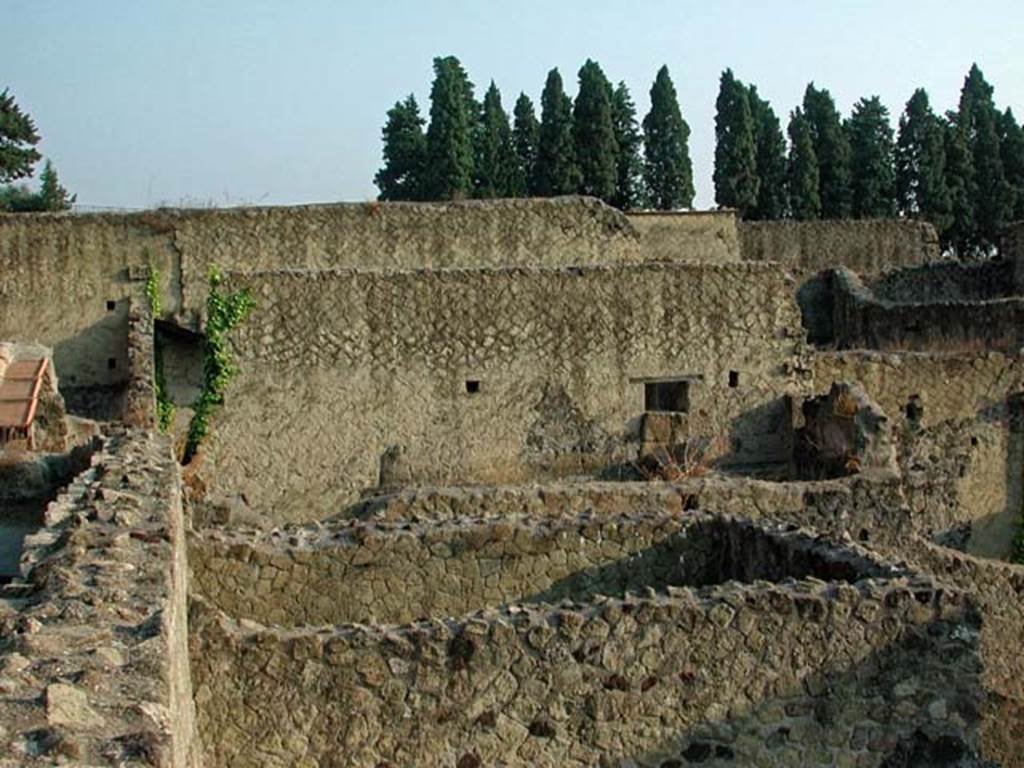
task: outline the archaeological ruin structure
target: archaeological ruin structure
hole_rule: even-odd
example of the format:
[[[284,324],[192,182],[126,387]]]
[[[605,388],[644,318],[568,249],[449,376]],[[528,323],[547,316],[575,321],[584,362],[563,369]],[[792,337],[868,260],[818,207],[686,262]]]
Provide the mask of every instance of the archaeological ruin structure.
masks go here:
[[[0,767],[33,765],[509,768],[523,766],[1024,766],[1024,383],[1024,224],[1009,228],[991,259],[967,264],[943,255],[930,225],[908,220],[745,222],[728,212],[624,214],[587,197],[551,199],[0,216]],[[193,407],[209,385],[211,270],[224,290],[246,294],[253,309],[227,337],[235,373],[197,451],[185,450]]]

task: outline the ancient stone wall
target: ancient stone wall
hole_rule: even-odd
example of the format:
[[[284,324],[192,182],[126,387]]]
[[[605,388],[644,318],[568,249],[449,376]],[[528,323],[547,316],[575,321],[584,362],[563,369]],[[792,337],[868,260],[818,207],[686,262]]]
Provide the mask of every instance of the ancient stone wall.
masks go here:
[[[648,260],[672,262],[683,261],[710,263],[724,263],[740,261],[740,248],[735,211],[679,212],[652,212],[627,213],[627,218],[640,237],[643,257]]]
[[[166,438],[134,430],[113,434],[93,457],[91,468],[80,474],[46,511],[46,527],[27,539],[21,567],[24,579],[5,587],[0,602],[0,669],[4,678],[0,694],[0,753],[14,764],[130,765],[188,768],[199,767],[187,646],[187,573],[179,473]]]
[[[1015,412],[1013,396],[1024,384],[1024,372],[1016,358],[993,352],[974,354],[949,354],[853,352],[821,353],[812,356],[815,382],[821,387],[832,381],[858,381],[889,417],[899,443],[898,452],[906,501],[917,531],[931,535],[967,524],[964,545],[971,551],[991,557],[1007,557],[1021,520],[1024,455],[1024,435]]]
[[[892,269],[867,279],[866,284],[877,300],[895,303],[923,304],[939,302],[977,302],[1012,296],[1016,292],[1012,284],[1012,264],[1004,259],[977,263],[966,263],[954,261],[935,262],[913,267]]]
[[[1003,259],[1009,262],[1012,266],[1012,281],[1015,293],[1024,295],[1024,222],[1018,222],[1007,227],[1003,232],[1000,244],[1000,253]]]
[[[196,701],[207,766],[325,764],[335,765],[588,766],[626,762],[640,766],[680,765],[711,760],[767,765],[854,764],[876,767],[907,744],[936,739],[956,752],[972,747],[981,700],[976,621],[961,595],[920,577],[845,584],[806,580],[781,585],[736,583],[700,590],[670,588],[663,594],[598,599],[590,604],[511,606],[450,620],[381,627],[359,625],[287,630],[233,619],[196,599],[191,617]]]
[[[743,259],[754,261],[778,261],[788,266],[819,270],[840,265],[861,274],[878,273],[888,268],[921,264],[938,259],[940,254],[937,234],[930,223],[895,219],[824,221],[801,222],[789,221],[755,222],[745,221],[739,223],[740,251]]]
[[[974,351],[986,349],[1016,352],[1024,342],[1024,297],[1012,297],[982,301],[944,300],[925,303],[896,303],[877,298],[859,277],[845,268],[831,270],[829,277],[829,291],[832,298],[834,343],[841,348],[859,348],[901,350]]]
[[[363,489],[377,485],[385,464],[388,483],[509,482],[595,472],[635,457],[648,382],[668,379],[685,389],[690,429],[714,437],[723,460],[736,464],[787,460],[785,394],[803,386],[796,362],[804,343],[790,334],[800,321],[785,274],[773,265],[676,265],[563,269],[459,270],[397,273],[287,272],[232,276],[231,285],[250,289],[258,305],[235,337],[241,374],[231,387],[207,449],[210,490],[217,495],[244,494],[250,504],[271,519],[313,519],[337,512]]]

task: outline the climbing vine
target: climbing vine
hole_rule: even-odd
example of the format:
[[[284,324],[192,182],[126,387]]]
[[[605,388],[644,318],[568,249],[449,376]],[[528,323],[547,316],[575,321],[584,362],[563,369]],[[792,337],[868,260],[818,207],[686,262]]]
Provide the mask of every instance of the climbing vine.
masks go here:
[[[1024,565],[1024,511],[1022,511],[1021,516],[1018,522],[1018,526],[1016,535],[1014,539],[1013,550],[1010,556],[1010,561],[1017,564]]]
[[[222,291],[223,275],[215,268],[211,268],[209,275],[209,293],[207,301],[206,331],[203,343],[203,388],[194,406],[194,413],[190,423],[184,454],[184,463],[190,461],[202,441],[209,433],[211,416],[223,402],[227,386],[237,372],[226,336],[246,319],[255,303],[247,289],[226,294]]]
[[[155,322],[162,312],[162,306],[160,288],[160,274],[152,261],[150,261],[145,291],[154,325],[152,331],[154,335],[154,375],[153,384],[156,401],[158,424],[161,431],[167,433],[173,422],[175,407],[168,393],[164,368],[164,348],[155,330]]]

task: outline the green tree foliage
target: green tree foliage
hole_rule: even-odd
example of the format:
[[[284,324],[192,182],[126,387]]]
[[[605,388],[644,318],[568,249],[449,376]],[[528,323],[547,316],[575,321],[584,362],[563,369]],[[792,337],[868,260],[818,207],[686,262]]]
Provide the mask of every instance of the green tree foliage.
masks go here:
[[[788,173],[788,195],[791,217],[798,220],[815,219],[821,217],[822,205],[819,189],[819,169],[810,126],[801,109],[797,108],[792,112],[788,129],[790,141],[790,151]]]
[[[0,94],[0,184],[31,176],[34,164],[40,159],[40,155],[34,148],[40,139],[32,119],[20,109],[6,88]]]
[[[578,191],[581,181],[580,171],[576,161],[573,131],[572,102],[564,92],[562,79],[557,69],[552,69],[548,74],[541,100],[542,107],[534,185],[535,193],[542,196],[573,194]]]
[[[895,164],[898,207],[905,216],[922,218],[932,223],[943,238],[952,223],[952,201],[946,178],[946,153],[944,128],[942,122],[932,111],[927,93],[924,89],[917,89],[907,103],[899,122]]]
[[[625,83],[620,81],[612,96],[612,117],[613,129],[618,152],[617,157],[617,177],[615,193],[611,201],[614,206],[624,211],[643,206],[643,162],[641,154],[642,139],[637,120],[636,108]]]
[[[713,178],[716,202],[719,206],[736,209],[742,217],[746,217],[757,204],[760,183],[757,174],[753,119],[746,87],[735,78],[730,68],[721,75],[719,92],[716,104],[715,130],[716,142]]]
[[[426,140],[423,130],[425,120],[421,117],[415,97],[411,93],[404,101],[398,102],[387,112],[387,120],[382,130],[384,166],[375,176],[374,181],[380,190],[379,200],[418,200],[423,198],[423,188],[426,159]]]
[[[644,176],[647,194],[650,204],[661,211],[692,206],[694,191],[691,163],[688,146],[690,128],[681,115],[675,88],[672,82],[667,66],[661,66],[650,92],[651,107],[643,122],[645,161]]]
[[[53,212],[70,210],[76,199],[75,195],[69,195],[68,191],[60,184],[57,173],[49,159],[48,159],[40,176],[40,188],[39,197],[41,210]]]
[[[857,218],[892,217],[897,213],[894,158],[895,146],[888,110],[877,96],[860,100],[855,104],[850,118],[845,127],[850,140],[852,177],[852,215]]]
[[[485,198],[508,197],[515,194],[517,163],[508,116],[502,105],[500,92],[492,80],[483,101],[482,120],[477,143],[476,174],[476,193],[478,197]]]
[[[435,78],[431,90],[430,122],[426,137],[425,197],[436,200],[461,199],[470,196],[473,187],[474,169],[474,143],[479,117],[473,97],[473,86],[457,57],[448,56],[434,59]]]
[[[539,123],[536,117],[533,103],[525,93],[521,93],[515,104],[512,139],[516,160],[516,171],[513,178],[512,193],[517,196],[531,195],[536,193],[533,187],[537,158],[539,135]]]
[[[618,153],[612,119],[612,87],[598,63],[588,59],[579,71],[579,88],[573,111],[573,133],[576,156],[581,178],[580,191],[609,202],[615,197],[618,179]]]
[[[838,112],[831,95],[827,89],[817,89],[812,82],[806,88],[803,103],[803,110],[810,132],[819,170],[819,190],[821,202],[821,217],[831,219],[849,218],[851,212],[851,149]]]
[[[975,220],[975,208],[976,190],[973,160],[968,136],[958,125],[956,112],[947,116],[944,132],[944,140],[946,159],[946,184],[949,191],[951,208],[950,224],[945,231],[945,236],[942,241],[943,248],[951,248],[961,255],[968,255],[975,248],[977,241],[977,228]]]
[[[780,121],[769,103],[759,97],[756,86],[750,85],[748,95],[754,127],[754,137],[756,152],[756,166],[759,183],[757,203],[748,213],[750,219],[773,220],[782,218],[788,212],[787,183],[786,140],[781,128]]]
[[[1017,122],[1011,109],[1007,108],[1000,118],[999,129],[1002,158],[1006,179],[1013,189],[1014,206],[1012,217],[1014,221],[1024,221],[1024,130]]]

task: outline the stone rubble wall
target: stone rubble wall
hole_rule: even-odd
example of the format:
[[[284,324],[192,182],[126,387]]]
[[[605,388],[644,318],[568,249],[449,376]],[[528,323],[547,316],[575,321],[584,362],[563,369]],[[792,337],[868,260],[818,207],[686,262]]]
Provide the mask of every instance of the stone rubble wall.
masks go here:
[[[974,747],[980,701],[977,619],[961,594],[917,577],[836,585],[813,580],[780,585],[735,583],[699,591],[670,588],[666,594],[503,609],[403,626],[282,629],[232,619],[196,598],[190,619],[197,709],[207,766],[510,766],[672,766],[712,760],[739,765],[879,765],[911,741],[933,739],[957,751]]]
[[[889,268],[911,266],[938,260],[940,254],[938,237],[932,225],[925,222],[897,219],[873,219],[833,221],[744,221],[739,223],[740,253],[745,261],[776,261],[790,267],[818,270],[841,266],[862,274],[879,273]]]
[[[157,429],[157,413],[155,393],[155,369],[153,317],[148,301],[144,300],[140,301],[132,301],[129,309],[128,348],[127,352],[129,375],[125,393],[124,422],[130,425],[144,429]]]
[[[866,284],[878,300],[901,304],[916,304],[942,302],[975,302],[1008,297],[1017,293],[1012,284],[1012,263],[1006,260],[992,260],[979,263],[966,263],[955,261],[944,261],[912,267],[890,269],[878,275],[869,277]]]
[[[682,261],[720,264],[739,261],[741,257],[737,223],[734,211],[678,212],[652,212],[629,212],[625,216],[640,237],[642,252],[645,259],[666,262]]]
[[[243,495],[253,509],[275,521],[316,519],[336,512],[380,480],[382,459],[388,451],[401,455],[400,484],[505,483],[595,473],[636,457],[646,378],[690,377],[690,431],[717,438],[718,454],[727,462],[787,461],[785,393],[800,392],[807,382],[798,372],[804,345],[798,328],[799,316],[786,275],[774,265],[741,264],[727,265],[648,265],[559,269],[462,270],[388,273],[336,272],[279,272],[230,276],[231,287],[250,289],[257,307],[233,338],[241,372],[231,387],[206,449],[209,489],[215,495]]]
[[[46,527],[28,538],[22,560],[23,580],[3,588],[0,611],[0,766],[73,764],[199,768],[187,643],[187,574],[179,470],[165,438],[136,430],[126,430],[110,435],[91,463],[46,510]]]
[[[269,534],[209,531],[190,539],[189,556],[194,591],[231,616],[286,626],[353,623],[395,624],[431,617],[453,616],[508,603],[584,601],[595,595],[615,595],[670,586],[696,586],[734,578],[743,580],[815,577],[856,579],[858,574],[889,575],[887,567],[864,556],[837,558],[821,550],[812,539],[792,533],[766,533],[743,521],[694,513],[683,516],[564,517],[524,521],[462,519],[446,523],[410,525],[351,521],[326,527],[292,528]]]

